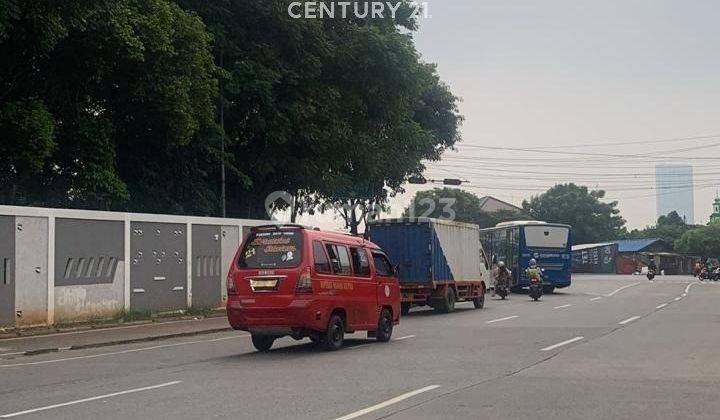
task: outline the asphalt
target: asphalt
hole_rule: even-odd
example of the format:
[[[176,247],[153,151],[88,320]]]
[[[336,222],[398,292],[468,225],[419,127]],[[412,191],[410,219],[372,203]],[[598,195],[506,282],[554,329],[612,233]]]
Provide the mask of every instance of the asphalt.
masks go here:
[[[365,419],[380,418],[403,419],[475,418],[492,419],[610,419],[619,418],[716,419],[719,408],[720,363],[716,354],[720,344],[720,284],[702,284],[689,277],[666,276],[649,283],[643,276],[575,276],[571,287],[534,303],[525,295],[512,295],[507,302],[489,298],[484,309],[475,311],[470,304],[460,304],[454,314],[437,315],[427,310],[414,310],[400,322],[390,343],[377,343],[359,334],[350,337],[344,349],[330,353],[319,351],[306,340],[281,339],[270,353],[256,353],[246,334],[232,331],[42,354],[6,356],[0,362],[0,418],[86,418],[123,419],[132,418]]]

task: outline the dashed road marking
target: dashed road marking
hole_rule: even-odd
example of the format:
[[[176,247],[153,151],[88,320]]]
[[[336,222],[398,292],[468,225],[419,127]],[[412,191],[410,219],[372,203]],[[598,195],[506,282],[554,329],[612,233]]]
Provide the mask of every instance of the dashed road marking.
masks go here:
[[[403,394],[380,403],[335,419],[338,420],[348,420],[363,416],[370,413],[381,409],[397,403],[417,395],[439,388],[439,385],[430,385],[425,387]]]
[[[573,306],[572,304],[564,304],[566,305],[562,305],[554,307],[554,309],[561,309]]]
[[[669,304],[665,303],[662,303],[664,304],[661,304],[657,306],[656,305],[656,309],[661,309],[667,306]]]
[[[417,337],[415,336],[417,335],[406,335],[408,336],[404,336],[393,339],[392,341],[399,341],[408,339]]]
[[[27,414],[35,413],[62,407],[84,403],[117,396],[140,392],[156,389],[179,384],[183,381],[172,381],[166,383],[121,391],[72,401],[40,407],[32,409],[6,414],[0,416],[0,418],[10,418]]]
[[[635,316],[631,317],[619,322],[619,325],[624,325],[634,321],[640,318],[640,316]]]
[[[676,297],[675,296],[674,301],[678,301],[682,299],[682,297]]]
[[[610,293],[605,295],[606,297],[610,297],[613,296],[621,291],[626,289],[632,287],[642,284],[644,282],[637,282],[632,284],[623,286],[617,289]]]
[[[520,316],[514,315],[512,316],[510,316],[502,318],[492,320],[485,322],[488,324],[499,322],[512,319],[518,318]]]
[[[541,349],[540,351],[549,351],[554,349],[560,347],[580,341],[584,339],[584,337],[582,336],[577,336],[577,337],[549,346]]]
[[[602,299],[602,297],[600,296],[592,298],[591,297],[590,301],[596,301]]]

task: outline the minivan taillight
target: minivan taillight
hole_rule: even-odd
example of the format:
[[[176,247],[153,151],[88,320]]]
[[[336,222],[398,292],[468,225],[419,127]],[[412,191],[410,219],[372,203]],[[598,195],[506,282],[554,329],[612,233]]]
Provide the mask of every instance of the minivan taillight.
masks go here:
[[[234,279],[232,275],[228,275],[227,280],[227,289],[228,295],[237,295],[237,290],[236,285]]]
[[[298,279],[296,285],[295,289],[296,293],[312,293],[312,280],[310,270],[308,266],[301,274]]]

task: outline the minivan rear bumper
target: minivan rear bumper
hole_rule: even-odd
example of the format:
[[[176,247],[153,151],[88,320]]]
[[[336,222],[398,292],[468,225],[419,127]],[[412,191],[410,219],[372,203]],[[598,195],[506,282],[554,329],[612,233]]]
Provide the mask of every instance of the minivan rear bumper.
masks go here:
[[[299,297],[291,300],[287,306],[273,307],[258,306],[252,298],[237,296],[230,296],[226,306],[229,323],[235,329],[249,331],[253,333],[264,333],[270,335],[284,335],[282,331],[290,331],[294,329],[305,329],[319,331],[325,331],[328,320],[326,312],[311,299]]]

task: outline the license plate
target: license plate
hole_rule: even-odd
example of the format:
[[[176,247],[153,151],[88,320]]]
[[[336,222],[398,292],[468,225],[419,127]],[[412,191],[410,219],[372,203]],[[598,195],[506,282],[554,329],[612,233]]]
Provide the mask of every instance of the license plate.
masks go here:
[[[265,291],[276,290],[278,282],[278,279],[250,279],[250,285],[253,291]]]

